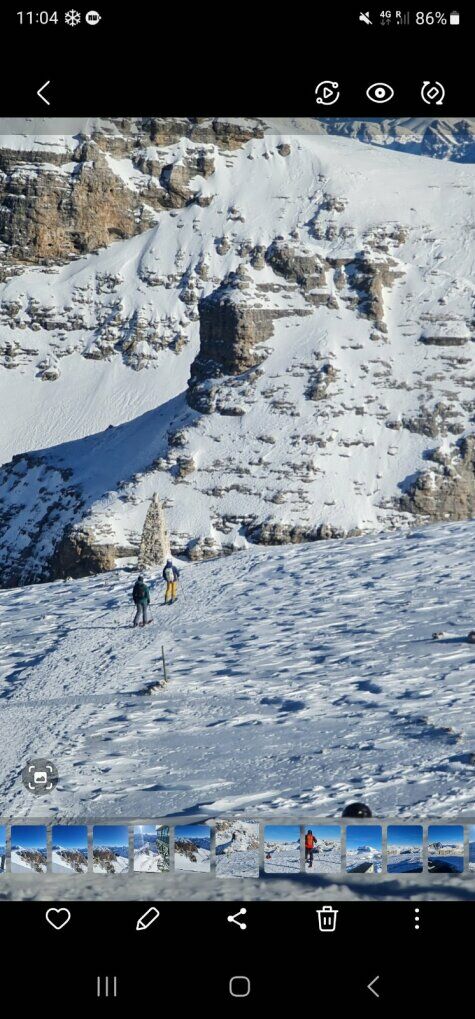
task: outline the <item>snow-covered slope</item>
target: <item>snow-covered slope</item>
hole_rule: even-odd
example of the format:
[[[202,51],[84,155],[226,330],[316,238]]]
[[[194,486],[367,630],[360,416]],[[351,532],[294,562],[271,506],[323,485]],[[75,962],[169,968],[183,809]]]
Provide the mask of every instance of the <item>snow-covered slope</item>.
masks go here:
[[[464,638],[474,626],[474,523],[438,525],[411,532],[273,549],[252,548],[227,558],[183,566],[178,603],[164,607],[161,577],[152,578],[153,625],[133,631],[130,591],[136,573],[120,570],[102,576],[0,592],[0,618],[2,678],[0,724],[2,759],[0,793],[6,816],[33,816],[45,811],[65,817],[163,817],[284,816],[298,810],[303,817],[339,815],[346,803],[362,799],[379,816],[451,817],[473,810],[475,650]],[[61,781],[52,793],[40,803],[25,792],[17,765],[39,749],[57,762]],[[164,645],[170,682],[154,697],[145,692],[162,674],[160,645]],[[433,641],[434,631],[446,634]]]
[[[326,873],[333,873],[341,871],[341,846],[340,842],[329,840],[320,841],[318,849],[315,851],[311,868],[307,860],[305,864],[305,872],[310,874],[317,873],[323,874]]]
[[[12,584],[84,571],[77,555],[67,570],[57,548],[71,526],[79,530],[83,544],[104,549],[109,560],[136,552],[150,497],[157,491],[164,501],[175,552],[197,558],[259,542],[295,541],[388,528],[416,520],[471,516],[475,489],[471,449],[460,458],[459,442],[473,430],[473,166],[369,146],[354,138],[298,134],[280,135],[270,132],[229,147],[182,137],[164,147],[156,142],[138,156],[121,133],[107,139],[108,151],[79,164],[92,180],[116,180],[121,206],[110,211],[106,229],[133,235],[68,263],[9,269],[0,294],[2,458],[19,457],[1,470],[0,563],[3,583]],[[51,169],[75,180],[77,162]],[[438,498],[439,485],[449,486],[449,497]]]
[[[422,852],[417,848],[413,850],[408,850],[403,853],[394,853],[388,856],[387,869],[388,873],[418,873],[423,871]]]

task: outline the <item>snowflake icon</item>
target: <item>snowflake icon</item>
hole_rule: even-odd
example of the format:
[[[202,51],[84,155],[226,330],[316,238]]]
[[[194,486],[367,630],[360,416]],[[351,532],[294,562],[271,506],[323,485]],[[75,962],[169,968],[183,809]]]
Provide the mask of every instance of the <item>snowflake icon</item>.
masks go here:
[[[69,26],[74,27],[80,23],[81,19],[81,14],[74,9],[65,12],[65,21]]]

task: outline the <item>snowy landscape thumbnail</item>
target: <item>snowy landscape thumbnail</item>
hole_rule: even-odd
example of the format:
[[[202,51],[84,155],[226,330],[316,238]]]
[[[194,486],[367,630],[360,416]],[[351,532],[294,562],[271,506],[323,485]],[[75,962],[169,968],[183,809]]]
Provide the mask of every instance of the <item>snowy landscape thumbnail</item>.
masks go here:
[[[267,874],[292,873],[300,873],[301,848],[300,827],[288,825],[266,825],[264,831],[264,869]]]
[[[6,827],[1,825],[0,826],[0,873],[4,873],[5,869],[6,857]]]
[[[421,825],[389,825],[387,831],[387,867],[388,873],[420,873],[423,869],[423,830]]]
[[[428,830],[428,867],[429,873],[462,873],[464,868],[464,830],[462,826],[456,825],[431,825]]]
[[[328,825],[312,824],[304,827],[305,871],[310,874],[315,873],[336,873],[341,871],[342,862],[341,837],[341,827],[334,825]]]
[[[175,871],[209,872],[211,863],[211,835],[210,828],[204,824],[194,824],[190,825],[175,825],[175,841],[174,845],[175,857]]]
[[[346,863],[348,872],[357,873],[376,874],[382,871],[382,828],[376,825],[349,825],[346,830]]]
[[[53,825],[52,830],[52,873],[83,874],[88,871],[88,841],[87,826],[67,825]]]
[[[471,872],[475,872],[475,826],[471,825],[469,829],[469,869]]]
[[[45,826],[27,825],[13,825],[11,831],[11,874],[19,874],[32,871],[37,874],[45,874],[47,870],[47,834]]]
[[[146,825],[134,826],[133,870],[137,872],[150,873],[168,871],[170,864],[170,830],[168,826]]]
[[[129,859],[128,830],[126,826],[98,825],[93,827],[93,869],[94,873],[119,874],[129,871]]]
[[[259,875],[259,824],[254,822],[230,820],[217,820],[215,825],[216,833],[216,873],[218,877],[255,877]]]

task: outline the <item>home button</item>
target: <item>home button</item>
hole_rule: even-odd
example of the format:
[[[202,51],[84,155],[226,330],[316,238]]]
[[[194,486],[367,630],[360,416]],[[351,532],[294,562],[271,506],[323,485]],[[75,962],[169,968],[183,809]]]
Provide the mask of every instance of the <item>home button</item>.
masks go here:
[[[229,992],[232,997],[237,998],[244,998],[250,996],[251,986],[250,979],[246,976],[233,976],[229,982]]]

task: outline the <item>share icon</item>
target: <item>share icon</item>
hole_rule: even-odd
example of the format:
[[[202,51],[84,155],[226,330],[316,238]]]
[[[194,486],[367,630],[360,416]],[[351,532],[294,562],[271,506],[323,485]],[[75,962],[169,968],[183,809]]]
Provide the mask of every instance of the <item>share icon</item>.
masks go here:
[[[240,916],[247,914],[247,908],[241,908],[236,914],[232,915],[228,915],[227,919],[229,923],[234,923],[242,930],[247,930],[247,924],[237,919]]]

